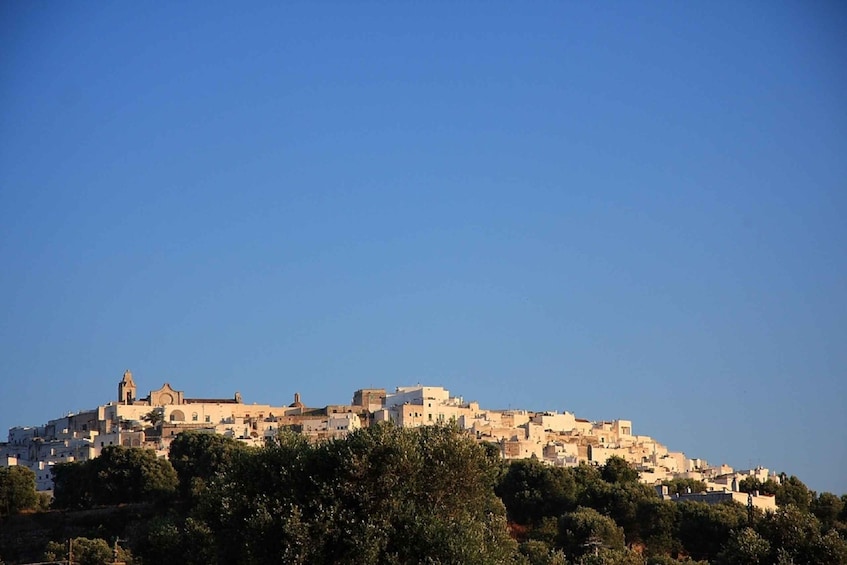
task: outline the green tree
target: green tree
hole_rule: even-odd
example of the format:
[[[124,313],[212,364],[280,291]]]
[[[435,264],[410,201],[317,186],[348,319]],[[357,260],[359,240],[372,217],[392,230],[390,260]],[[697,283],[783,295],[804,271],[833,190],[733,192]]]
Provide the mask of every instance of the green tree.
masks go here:
[[[602,548],[609,549],[624,549],[624,537],[623,530],[610,518],[591,508],[580,507],[574,511],[564,514],[559,521],[559,534],[558,543],[570,557],[577,557],[597,551]]]
[[[577,503],[577,487],[573,472],[569,468],[553,467],[532,459],[523,459],[511,462],[495,488],[496,494],[503,500],[510,520],[520,524],[529,525],[551,516],[558,518],[562,513],[576,509]]]
[[[98,484],[94,499],[103,504],[114,504],[132,502],[144,502],[163,499],[174,494],[178,484],[178,478],[172,465],[165,459],[157,457],[153,450],[118,446],[107,446],[101,452],[100,456],[89,461]]]
[[[206,521],[219,545],[218,561],[245,564],[275,562],[296,563],[502,563],[515,558],[517,545],[508,535],[503,504],[492,491],[501,464],[482,447],[453,427],[399,428],[379,424],[351,434],[344,439],[310,446],[303,438],[286,432],[261,449],[239,452],[225,471],[212,479],[202,502]]]
[[[742,480],[738,482],[738,489],[740,492],[749,493],[756,491],[761,491],[763,483],[757,478],[753,476],[745,476]]]
[[[559,534],[559,517],[549,516],[544,516],[536,524],[529,529],[528,536],[529,539],[543,542],[554,547]]]
[[[608,491],[601,511],[612,518],[624,531],[627,543],[632,544],[643,541],[640,536],[641,527],[638,515],[638,510],[641,504],[647,501],[658,499],[654,490],[648,486],[637,482],[625,482],[611,485]]]
[[[115,504],[133,502],[146,502],[166,499],[175,494],[178,483],[176,472],[167,460],[157,457],[153,450],[118,446],[106,446],[99,457],[87,461],[59,464],[54,467],[54,505],[58,508],[87,508],[94,504]]]
[[[38,508],[39,500],[36,490],[35,473],[27,467],[21,466],[11,466],[7,467],[0,467],[0,517],[18,513],[25,510]]]
[[[847,564],[847,541],[840,535],[833,530],[831,530],[821,537],[816,543],[814,549],[814,558],[817,563]]]
[[[637,481],[637,473],[629,467],[625,461],[619,458],[610,458],[610,463],[600,469],[581,466],[574,469],[577,475],[578,495],[579,506],[596,509],[602,514],[610,517],[624,529],[627,542],[632,543],[639,541],[639,524],[637,514],[639,502],[657,498],[653,489]]]
[[[639,536],[645,545],[646,554],[651,556],[677,553],[682,548],[678,538],[678,530],[680,518],[680,511],[677,503],[673,501],[654,498],[640,501],[637,508],[637,521],[639,525]]]
[[[624,458],[613,456],[608,458],[604,466],[602,467],[601,476],[605,481],[612,483],[625,483],[636,482],[639,477],[638,471],[629,463]]]
[[[673,479],[661,481],[663,485],[668,487],[668,494],[672,495],[677,494],[681,494],[689,492],[694,493],[706,492],[707,488],[706,484],[702,481],[690,478],[673,478]]]
[[[602,479],[601,473],[598,467],[584,463],[580,463],[577,467],[570,468],[577,486],[577,505],[590,507],[597,494],[608,488],[608,483]]]
[[[762,494],[775,495],[780,491],[780,484],[769,478],[763,482],[753,476],[747,476],[738,483],[738,490],[741,492],[750,493],[756,491]]]
[[[774,513],[767,514],[757,528],[763,537],[769,541],[774,551],[782,550],[795,559],[799,558],[805,561],[810,554],[816,540],[820,538],[820,523],[814,516],[792,505],[788,505],[780,508]]]
[[[772,548],[771,562],[790,559],[798,563],[820,565],[838,563],[847,563],[847,542],[834,531],[830,531],[825,535],[821,535],[821,524],[813,514],[803,511],[793,505],[786,505],[775,512],[766,514],[757,528],[761,536],[768,540]]]
[[[217,558],[215,538],[210,528],[201,520],[192,516],[186,516],[179,511],[184,505],[179,505],[166,514],[135,524],[127,536],[132,542],[132,546],[145,563],[178,563],[182,565],[207,565],[211,563],[226,562]]]
[[[71,540],[72,547],[73,563],[77,565],[108,565],[114,563],[116,556],[118,561],[131,565],[135,562],[131,552],[118,545],[116,555],[114,547],[101,538],[90,539],[85,537],[76,537]],[[68,544],[51,541],[46,546],[43,556],[46,561],[64,561],[68,555]]]
[[[680,517],[679,522],[679,540],[688,554],[695,559],[713,560],[727,542],[732,532],[740,529],[746,526],[748,520],[746,507],[734,502],[726,502],[712,505],[701,502],[686,501],[679,504]]]
[[[201,520],[189,517],[182,526],[182,553],[183,557],[181,563],[188,565],[208,565],[216,560],[214,535],[211,529]]]
[[[63,509],[82,509],[91,507],[94,503],[96,489],[95,484],[96,480],[90,461],[78,462],[60,463],[53,466],[54,484],[54,494],[53,507]]]
[[[732,533],[724,548],[719,554],[717,560],[718,564],[735,565],[765,565],[771,563],[770,556],[771,550],[770,543],[749,527]]]
[[[141,416],[141,419],[151,424],[152,427],[158,427],[164,420],[163,408],[157,407]]]
[[[809,511],[813,494],[800,479],[795,476],[786,477],[785,474],[781,474],[782,481],[775,493],[777,505],[782,506],[792,504],[803,511]]]
[[[519,549],[520,553],[524,556],[528,565],[567,565],[568,562],[564,553],[558,550],[552,549],[548,544],[541,541],[531,540],[520,544]]]
[[[824,529],[831,529],[838,521],[844,509],[844,501],[840,498],[832,493],[828,492],[823,492],[811,501],[810,510],[820,521]]]
[[[190,496],[192,492],[196,494],[203,490],[210,479],[230,465],[235,455],[239,451],[247,448],[243,443],[231,438],[218,434],[192,431],[179,433],[171,443],[169,451],[169,460],[173,466],[178,476],[181,493],[185,496]]]
[[[139,549],[139,553],[147,562],[156,563],[181,562],[184,558],[182,533],[173,516],[156,516],[147,523],[143,538],[143,543]]]
[[[644,559],[637,553],[628,549],[614,549],[600,548],[594,553],[585,555],[578,560],[579,565],[643,565]]]

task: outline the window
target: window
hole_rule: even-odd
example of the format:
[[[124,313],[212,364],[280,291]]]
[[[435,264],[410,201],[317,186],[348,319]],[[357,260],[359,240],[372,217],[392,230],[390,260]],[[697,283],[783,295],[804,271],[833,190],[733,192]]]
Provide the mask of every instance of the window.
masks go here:
[[[192,412],[192,421],[198,421],[198,415],[195,411],[193,414]]]
[[[205,422],[210,422],[210,417],[211,416],[207,415],[205,417]]]

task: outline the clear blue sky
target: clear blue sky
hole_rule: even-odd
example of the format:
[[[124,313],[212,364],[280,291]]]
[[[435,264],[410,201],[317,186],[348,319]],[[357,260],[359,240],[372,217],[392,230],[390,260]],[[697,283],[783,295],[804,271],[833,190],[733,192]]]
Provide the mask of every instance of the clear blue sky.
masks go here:
[[[31,425],[112,400],[122,371],[131,369],[143,394],[167,381],[194,397],[230,396],[238,389],[247,402],[289,403],[296,390],[310,406],[347,402],[358,387],[437,384],[487,407],[568,410],[588,419],[632,419],[635,433],[652,435],[676,451],[741,468],[759,465],[797,475],[813,489],[847,493],[847,44],[844,2],[818,2],[126,3],[4,1],[0,6],[0,427]]]

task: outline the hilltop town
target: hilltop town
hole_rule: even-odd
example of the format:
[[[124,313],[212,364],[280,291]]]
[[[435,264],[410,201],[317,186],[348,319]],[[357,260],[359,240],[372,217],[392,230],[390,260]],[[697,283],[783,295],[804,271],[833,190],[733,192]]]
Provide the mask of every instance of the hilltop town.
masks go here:
[[[417,427],[451,422],[479,441],[498,446],[503,459],[536,459],[552,466],[602,465],[614,455],[634,465],[643,483],[657,485],[672,478],[687,478],[705,482],[706,493],[684,493],[677,496],[712,502],[733,499],[768,511],[777,508],[773,495],[739,492],[738,485],[746,477],[779,482],[780,478],[761,467],[749,470],[736,470],[726,465],[712,466],[702,459],[690,458],[681,452],[673,451],[649,436],[634,434],[631,420],[588,421],[569,412],[487,409],[456,396],[440,386],[405,386],[388,393],[385,389],[362,389],[355,391],[350,404],[308,407],[295,392],[292,404],[280,406],[244,402],[239,392],[231,398],[193,398],[167,384],[141,398],[132,374],[128,369],[118,383],[116,399],[98,407],[51,420],[44,426],[10,428],[7,443],[0,443],[0,466],[23,465],[35,471],[37,491],[52,491],[53,483],[52,465],[62,462],[83,461],[96,458],[104,447],[112,445],[151,448],[160,456],[167,456],[171,442],[181,431],[194,430],[224,435],[252,445],[260,445],[283,429],[291,429],[315,441],[342,438],[358,429],[386,421],[400,427]]]

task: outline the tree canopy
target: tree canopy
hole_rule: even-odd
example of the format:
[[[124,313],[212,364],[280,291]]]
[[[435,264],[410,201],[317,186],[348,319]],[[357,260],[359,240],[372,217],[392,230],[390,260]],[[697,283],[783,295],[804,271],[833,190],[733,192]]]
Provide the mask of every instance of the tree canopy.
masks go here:
[[[78,565],[108,565],[118,561],[128,565],[133,565],[135,561],[130,551],[120,546],[110,546],[106,540],[99,538],[76,537],[69,541],[72,547],[73,562]],[[64,543],[50,542],[45,549],[43,558],[50,561],[62,562],[68,555],[68,545]]]
[[[234,439],[219,434],[193,431],[181,433],[172,441],[169,452],[169,460],[173,466],[179,479],[180,491],[184,496],[200,494],[206,487],[207,482],[228,467],[238,452],[247,449],[245,444]]]
[[[344,439],[313,445],[298,435],[286,432],[260,450],[239,452],[228,469],[211,480],[206,497],[208,511],[204,516],[218,542],[220,561],[245,564],[275,562],[296,563],[503,563],[515,557],[517,544],[508,536],[503,503],[493,494],[499,463],[491,458],[483,447],[449,427],[429,427],[412,430],[379,424],[356,432]]]
[[[0,517],[20,512],[24,510],[36,508],[38,504],[38,496],[36,490],[35,473],[27,467],[19,466],[11,466],[7,467],[0,467]]]
[[[85,508],[95,504],[115,504],[131,502],[146,502],[158,500],[171,496],[176,492],[178,480],[175,470],[168,460],[157,457],[153,450],[118,446],[106,446],[99,457],[87,461],[57,464],[54,468],[54,505],[58,508]]]
[[[381,423],[352,433],[345,438],[310,444],[304,436],[285,430],[262,447],[250,447],[219,435],[195,432],[181,434],[171,443],[170,462],[139,448],[108,447],[97,460],[55,466],[55,508],[73,508],[159,500],[161,505],[147,507],[152,517],[124,533],[134,554],[149,563],[178,562],[185,565],[283,563],[301,564],[346,563],[514,563],[518,565],[612,564],[667,565],[675,562],[726,564],[847,564],[847,497],[812,492],[794,476],[760,482],[754,477],[741,482],[745,489],[772,489],[782,503],[776,512],[752,511],[734,501],[717,504],[661,499],[653,488],[639,482],[637,472],[622,459],[612,457],[602,466],[552,467],[536,460],[503,461],[496,446],[479,444],[454,425],[405,429]],[[0,490],[7,514],[30,504],[35,482],[31,471],[0,468]],[[667,483],[671,492],[702,491],[702,482],[678,478]],[[104,553],[98,529],[89,532],[91,555]]]

